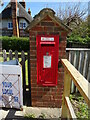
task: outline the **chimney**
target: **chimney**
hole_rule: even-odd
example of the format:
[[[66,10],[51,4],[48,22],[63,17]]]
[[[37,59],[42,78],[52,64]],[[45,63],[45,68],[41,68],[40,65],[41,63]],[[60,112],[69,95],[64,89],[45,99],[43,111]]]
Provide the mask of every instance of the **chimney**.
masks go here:
[[[31,12],[29,7],[28,10],[28,12],[31,16]]]
[[[26,5],[25,0],[23,0],[19,2],[26,10]]]
[[[13,36],[15,36],[19,37],[19,31],[18,26],[17,13],[17,0],[11,0],[11,4],[12,12],[12,16],[13,28]]]

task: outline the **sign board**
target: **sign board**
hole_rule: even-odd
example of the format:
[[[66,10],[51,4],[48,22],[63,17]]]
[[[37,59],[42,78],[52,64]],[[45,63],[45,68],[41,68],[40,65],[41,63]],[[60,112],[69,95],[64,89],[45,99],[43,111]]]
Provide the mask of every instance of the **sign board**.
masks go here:
[[[41,37],[41,41],[54,41],[54,37]]]
[[[44,61],[43,59],[44,63],[44,68],[51,68],[51,56],[43,56]]]
[[[16,108],[18,109],[22,108],[23,104],[22,88],[22,82],[21,69],[20,65],[0,65],[0,107],[12,108]]]

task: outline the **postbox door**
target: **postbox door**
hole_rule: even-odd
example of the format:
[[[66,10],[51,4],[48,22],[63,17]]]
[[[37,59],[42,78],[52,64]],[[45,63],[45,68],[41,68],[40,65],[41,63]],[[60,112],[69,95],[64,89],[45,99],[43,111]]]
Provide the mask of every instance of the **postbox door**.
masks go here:
[[[55,52],[52,50],[54,49],[53,46],[47,45],[44,46],[42,46],[41,49],[42,50],[41,57],[41,62],[40,66],[41,70],[41,82],[44,84],[53,84],[55,81],[54,82],[55,78],[55,74],[52,73],[55,73],[55,60],[54,62]]]
[[[57,83],[57,76],[58,60],[58,38],[57,41],[52,42],[46,41],[48,42],[43,42],[39,41],[38,45],[39,45],[37,48],[37,56],[38,72],[38,84],[41,84],[45,86],[55,86]],[[39,40],[41,39],[40,37]]]

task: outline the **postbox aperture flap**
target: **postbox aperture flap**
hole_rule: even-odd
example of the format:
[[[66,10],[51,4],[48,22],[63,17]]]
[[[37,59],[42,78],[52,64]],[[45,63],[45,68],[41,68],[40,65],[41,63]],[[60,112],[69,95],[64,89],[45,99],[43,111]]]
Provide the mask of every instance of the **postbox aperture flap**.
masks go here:
[[[43,44],[49,44],[50,45],[55,44],[55,42],[40,42],[41,46]]]

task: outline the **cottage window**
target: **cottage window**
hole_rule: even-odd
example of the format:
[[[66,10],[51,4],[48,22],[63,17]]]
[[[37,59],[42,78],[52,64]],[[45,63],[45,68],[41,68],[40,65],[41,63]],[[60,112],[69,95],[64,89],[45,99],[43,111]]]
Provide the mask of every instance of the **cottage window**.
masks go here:
[[[20,22],[20,27],[21,29],[25,29],[26,27],[26,23]]]
[[[8,24],[8,29],[13,29],[13,24],[14,23],[10,22]]]

